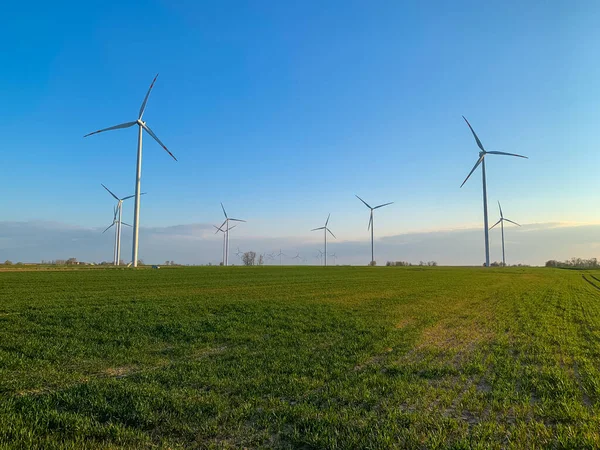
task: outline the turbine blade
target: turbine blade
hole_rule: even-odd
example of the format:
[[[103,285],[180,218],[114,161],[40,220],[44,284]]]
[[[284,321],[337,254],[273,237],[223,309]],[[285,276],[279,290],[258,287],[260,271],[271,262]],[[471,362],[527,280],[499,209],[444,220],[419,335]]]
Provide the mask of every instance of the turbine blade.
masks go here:
[[[168,149],[160,140],[152,130],[144,123],[142,123],[142,127],[155,139],[172,158],[176,161],[177,161],[177,159]]]
[[[320,229],[325,229],[325,227],[320,227],[318,228],[313,229],[310,231],[322,230]]]
[[[120,199],[104,185],[101,182],[101,186],[105,188],[105,190],[109,192],[118,202]]]
[[[112,224],[105,229],[102,233],[104,233],[109,230],[113,225],[114,227],[115,222],[112,223]]]
[[[127,196],[119,200],[123,201],[128,199],[133,198],[135,197],[135,193],[134,195]],[[147,193],[140,193],[140,195],[144,195]]]
[[[217,225],[214,225],[212,226],[218,230],[214,233],[217,234],[220,230],[220,232],[224,232],[221,228],[216,226]]]
[[[330,231],[327,227],[326,230],[327,231],[336,239],[337,239],[335,235],[331,232],[331,229]]]
[[[127,128],[132,126],[136,124],[138,122],[128,122],[122,124],[99,130],[85,135],[84,137],[86,137],[103,132],[118,129]]]
[[[371,209],[371,211],[368,227],[368,229],[369,231],[372,225],[373,219],[373,212]]]
[[[462,188],[462,187],[466,182],[472,174],[481,163],[483,160],[485,156],[486,155],[481,155],[472,169],[461,185],[460,187]]]
[[[228,217],[226,213],[225,209],[222,203],[221,201],[221,203],[222,209],[226,218]]]
[[[498,200],[499,209],[501,218],[503,218],[503,214],[500,203]]]
[[[497,221],[499,222],[496,222],[493,226],[489,228],[490,230],[494,228],[496,226],[501,223],[503,219],[501,218],[501,219]]]
[[[138,119],[142,120],[143,113],[144,113],[148,98],[158,76],[158,73],[153,80],[145,97],[140,109]]]
[[[329,221],[330,217],[330,212],[326,221],[325,227],[326,227]]]
[[[245,222],[247,221],[245,220],[237,219],[233,218],[229,218],[230,221]]]
[[[230,227],[226,230],[228,231],[236,227],[238,225],[234,225]]]
[[[516,225],[520,227],[521,227],[521,225],[511,220],[507,219],[502,219]]]
[[[369,208],[372,209],[369,204],[364,201],[364,200],[357,195],[355,193],[355,196]]]
[[[133,226],[129,224],[124,222],[122,222],[120,223],[126,226],[131,227]]]
[[[483,146],[481,142],[470,124],[467,119],[463,116],[462,116],[465,121],[469,127],[480,149],[485,152],[486,151]]]
[[[390,203],[386,203],[375,207],[372,209],[376,209],[386,206],[393,204],[395,202],[388,202]]]
[[[528,159],[528,157],[521,155],[509,153],[496,151],[490,151],[486,153],[492,154],[509,156],[513,156],[522,158],[527,159]]]

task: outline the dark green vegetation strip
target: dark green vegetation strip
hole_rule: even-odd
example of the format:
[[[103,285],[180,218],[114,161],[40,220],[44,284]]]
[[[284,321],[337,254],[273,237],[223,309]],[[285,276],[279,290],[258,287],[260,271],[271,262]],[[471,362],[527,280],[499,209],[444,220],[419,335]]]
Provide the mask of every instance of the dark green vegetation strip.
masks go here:
[[[8,448],[241,448],[438,448],[600,448],[600,283],[598,274],[548,269],[380,268],[321,267],[293,268],[232,268],[0,272],[0,446]]]

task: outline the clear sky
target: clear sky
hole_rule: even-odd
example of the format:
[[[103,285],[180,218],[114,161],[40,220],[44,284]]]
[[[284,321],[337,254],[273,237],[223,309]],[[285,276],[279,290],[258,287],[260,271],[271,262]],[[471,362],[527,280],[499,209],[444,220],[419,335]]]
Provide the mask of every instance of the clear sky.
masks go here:
[[[134,119],[153,76],[160,73],[143,117],[180,161],[175,163],[155,142],[145,135],[142,187],[148,194],[142,201],[141,222],[145,228],[221,222],[220,200],[232,215],[249,220],[237,229],[237,239],[319,240],[307,230],[321,225],[331,211],[330,225],[340,241],[367,241],[368,210],[354,197],[354,193],[373,203],[396,202],[375,215],[377,237],[478,227],[482,224],[481,177],[479,170],[461,190],[459,186],[477,159],[478,148],[460,115],[466,115],[488,149],[525,154],[530,160],[490,156],[487,164],[490,220],[495,223],[497,199],[501,201],[508,217],[523,224],[557,223],[590,224],[600,223],[597,186],[600,88],[600,3],[547,1],[465,2],[332,1],[278,2],[255,1],[71,2],[34,2],[4,4],[0,43],[0,123],[3,192],[0,222],[23,223],[51,222],[89,229],[103,228],[111,222],[113,203],[100,182],[123,196],[134,193],[137,129],[120,130],[82,139],[85,133]],[[125,218],[131,222],[133,202],[126,204]]]

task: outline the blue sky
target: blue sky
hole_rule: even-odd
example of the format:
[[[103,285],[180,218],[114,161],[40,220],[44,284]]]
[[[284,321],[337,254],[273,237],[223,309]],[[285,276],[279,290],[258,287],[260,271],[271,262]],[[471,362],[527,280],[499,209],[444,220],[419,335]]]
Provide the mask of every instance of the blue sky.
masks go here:
[[[47,3],[5,5],[0,38],[0,130],[3,151],[2,178],[5,187],[0,222],[50,221],[90,228],[108,226],[113,204],[100,182],[123,196],[134,192],[136,129],[121,130],[83,139],[84,133],[134,119],[154,74],[161,73],[143,117],[180,161],[176,163],[148,137],[144,140],[142,226],[154,227],[221,222],[220,200],[232,214],[249,220],[238,229],[239,237],[315,239],[308,230],[321,225],[331,211],[331,228],[341,240],[367,239],[368,212],[353,194],[373,203],[396,202],[376,215],[378,237],[405,233],[479,227],[482,221],[480,172],[460,190],[460,184],[477,158],[477,147],[460,115],[468,117],[487,149],[527,154],[531,159],[488,158],[489,219],[494,223],[496,199],[501,201],[507,215],[520,223],[599,223],[597,178],[599,130],[597,116],[600,89],[599,34],[600,4],[593,2],[357,2],[151,2]],[[133,203],[125,207],[126,218],[131,219]]]

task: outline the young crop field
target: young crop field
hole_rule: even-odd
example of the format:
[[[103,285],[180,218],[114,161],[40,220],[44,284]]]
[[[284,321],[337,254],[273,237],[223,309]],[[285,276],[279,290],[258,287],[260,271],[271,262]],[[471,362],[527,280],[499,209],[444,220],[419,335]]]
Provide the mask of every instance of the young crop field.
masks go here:
[[[207,267],[197,268],[58,270],[14,270],[0,272],[0,447],[5,448],[395,448],[600,448],[600,273],[553,269],[307,267]]]

